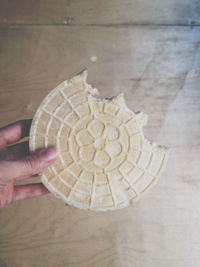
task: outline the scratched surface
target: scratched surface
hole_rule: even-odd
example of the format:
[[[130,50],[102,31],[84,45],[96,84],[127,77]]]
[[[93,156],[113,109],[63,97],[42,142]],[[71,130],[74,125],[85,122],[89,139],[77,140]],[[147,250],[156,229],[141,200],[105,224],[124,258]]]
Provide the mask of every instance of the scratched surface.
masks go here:
[[[149,115],[149,122],[145,130],[146,137],[171,148],[171,154],[167,169],[155,187],[142,199],[129,208],[112,212],[101,213],[84,211],[71,207],[67,207],[58,199],[51,195],[13,203],[0,211],[0,267],[58,267],[62,266],[79,267],[133,267],[199,267],[200,257],[200,243],[199,239],[200,225],[200,184],[199,180],[200,152],[200,47],[200,27],[172,26],[125,25],[105,27],[80,25],[72,26],[38,25],[0,25],[0,126],[19,119],[32,117],[38,105],[45,95],[60,82],[74,75],[86,67],[89,72],[89,82],[99,89],[103,97],[124,92],[129,107],[135,110],[142,110]],[[82,4],[75,1],[70,7]],[[28,13],[24,7],[24,14]]]
[[[0,22],[3,24],[16,24],[57,25],[113,25],[152,24],[167,24],[172,25],[176,24],[181,25],[200,25],[200,2],[197,0],[146,0],[100,0],[83,0],[85,1],[77,0],[20,0],[21,1],[15,0],[10,1],[4,0],[0,0]]]

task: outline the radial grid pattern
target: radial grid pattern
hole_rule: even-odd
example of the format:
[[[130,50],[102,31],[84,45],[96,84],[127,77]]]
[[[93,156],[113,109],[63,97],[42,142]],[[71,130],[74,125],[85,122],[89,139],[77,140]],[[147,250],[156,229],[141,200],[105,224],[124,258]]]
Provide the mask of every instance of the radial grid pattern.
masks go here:
[[[127,206],[142,194],[156,181],[164,167],[167,157],[168,151],[149,142],[143,136],[142,128],[146,122],[146,115],[142,113],[134,113],[127,108],[122,94],[110,100],[100,100],[91,95],[97,92],[89,86],[86,81],[86,73],[84,73],[64,82],[54,89],[50,93],[43,101],[37,111],[32,124],[30,136],[30,149],[34,151],[38,148],[54,145],[58,148],[59,156],[53,165],[44,170],[41,177],[42,181],[49,190],[57,196],[61,198],[67,203],[80,208],[96,210],[107,210],[121,208]]]

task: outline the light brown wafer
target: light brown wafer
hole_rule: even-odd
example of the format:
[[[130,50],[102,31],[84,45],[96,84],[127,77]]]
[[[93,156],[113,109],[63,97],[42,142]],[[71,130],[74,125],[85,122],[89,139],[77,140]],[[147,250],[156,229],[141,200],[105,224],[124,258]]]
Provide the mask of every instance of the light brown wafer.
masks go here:
[[[33,151],[39,148],[54,145],[58,148],[59,155],[54,164],[42,172],[41,179],[45,186],[53,193],[62,199],[67,203],[83,209],[100,210],[112,210],[125,207],[136,200],[153,185],[158,178],[165,167],[168,155],[168,150],[146,140],[143,134],[142,128],[147,122],[147,115],[141,112],[135,113],[128,108],[125,103],[123,93],[110,99],[100,99],[95,97],[99,91],[86,83],[87,71],[85,71],[71,79],[60,84],[48,94],[42,102],[37,111],[33,120],[30,133],[30,150]]]

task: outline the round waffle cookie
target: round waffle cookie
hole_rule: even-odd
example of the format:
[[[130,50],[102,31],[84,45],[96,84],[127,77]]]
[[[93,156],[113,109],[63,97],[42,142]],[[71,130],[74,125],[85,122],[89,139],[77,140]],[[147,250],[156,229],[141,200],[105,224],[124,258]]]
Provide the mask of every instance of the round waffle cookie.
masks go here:
[[[143,134],[142,128],[147,122],[147,115],[141,112],[134,113],[126,105],[122,94],[109,99],[99,99],[94,96],[99,92],[86,83],[87,72],[85,71],[71,79],[60,84],[48,94],[42,102],[37,111],[33,120],[30,133],[30,150],[34,151],[39,148],[51,146],[53,145],[57,147],[59,154],[53,165],[44,170],[41,175],[41,179],[44,185],[54,194],[62,199],[67,203],[83,209],[98,210],[113,210],[119,208],[125,207],[137,199],[153,185],[160,175],[163,170],[167,160],[168,150],[146,140]]]

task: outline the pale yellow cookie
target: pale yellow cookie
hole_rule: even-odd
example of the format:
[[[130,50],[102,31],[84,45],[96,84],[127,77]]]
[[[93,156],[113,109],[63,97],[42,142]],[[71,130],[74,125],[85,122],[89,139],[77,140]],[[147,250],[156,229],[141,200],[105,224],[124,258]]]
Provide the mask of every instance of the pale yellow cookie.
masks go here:
[[[32,124],[30,134],[30,150],[34,151],[39,148],[55,145],[59,151],[59,155],[54,164],[42,172],[41,179],[44,185],[54,194],[62,199],[67,203],[83,209],[100,210],[112,210],[125,207],[136,200],[149,188],[153,185],[160,175],[166,164],[168,153],[167,149],[151,143],[145,139],[142,129],[147,122],[147,115],[141,112],[135,113],[128,108],[125,103],[123,93],[110,99],[99,99],[94,96],[98,94],[98,90],[93,88],[86,83],[87,71],[85,71],[69,80],[65,81],[59,85],[48,94],[42,102],[35,115]]]

